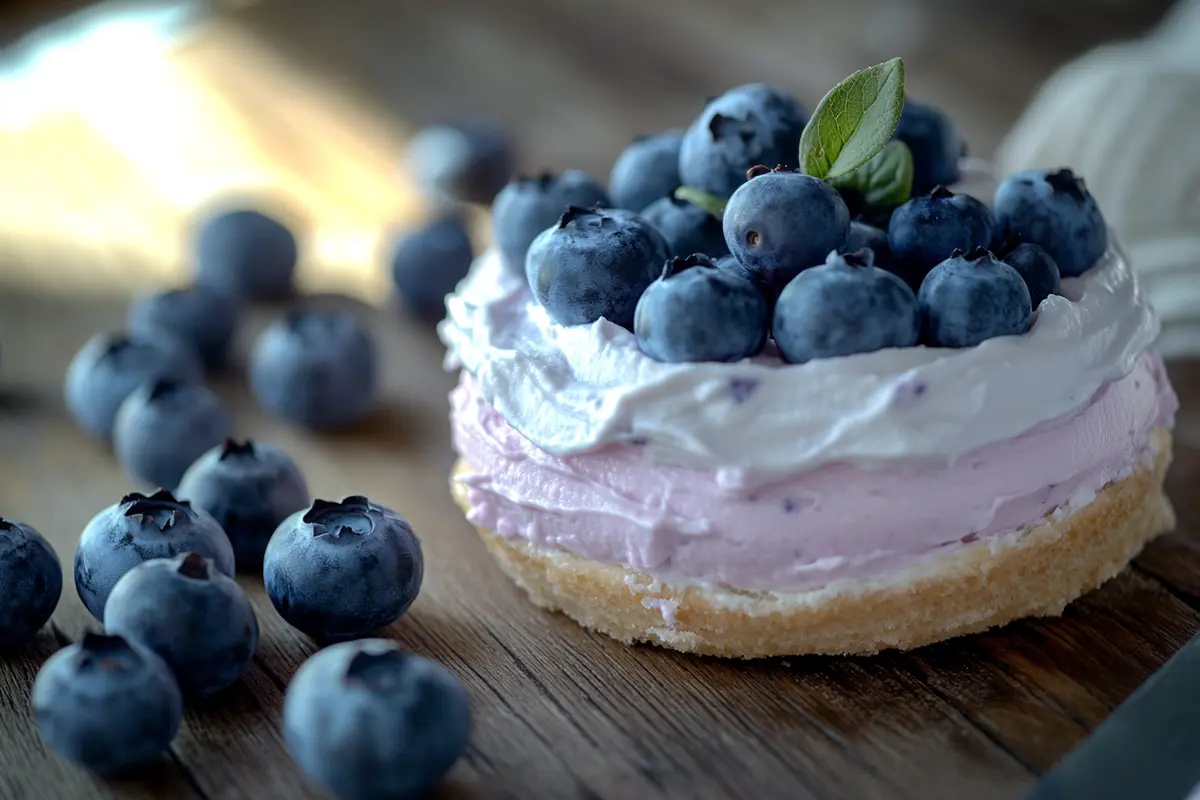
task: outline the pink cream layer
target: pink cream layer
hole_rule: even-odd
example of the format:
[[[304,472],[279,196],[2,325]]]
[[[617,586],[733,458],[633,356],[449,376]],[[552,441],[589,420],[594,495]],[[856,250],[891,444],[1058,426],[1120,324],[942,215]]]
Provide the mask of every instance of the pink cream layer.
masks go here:
[[[501,534],[642,572],[660,581],[796,592],[843,580],[865,580],[974,541],[1014,531],[1058,509],[1081,507],[1107,484],[1125,476],[1150,457],[1150,434],[1157,426],[1172,425],[1177,402],[1157,354],[1146,353],[1128,376],[1102,388],[1086,405],[1013,440],[986,447],[950,466],[868,469],[835,464],[764,484],[736,470],[699,470],[651,462],[637,445],[622,444],[571,457],[555,457],[533,446],[479,395],[474,380],[465,372],[452,397],[455,446],[475,473],[465,476],[471,523]]]

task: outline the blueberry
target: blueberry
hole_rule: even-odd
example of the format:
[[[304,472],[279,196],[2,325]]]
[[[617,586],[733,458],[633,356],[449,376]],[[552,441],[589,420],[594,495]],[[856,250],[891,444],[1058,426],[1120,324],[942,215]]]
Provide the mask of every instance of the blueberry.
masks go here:
[[[52,616],[61,595],[63,579],[61,565],[55,552],[38,531],[27,525],[0,518],[0,587],[4,587],[0,599],[0,646],[18,644],[31,640]]]
[[[267,327],[259,337],[251,353],[249,368],[250,388],[261,405],[288,421],[314,429],[332,429],[350,426],[367,417],[376,407],[378,392],[378,370],[376,345],[369,331],[350,314],[333,311],[295,311],[286,315]]]
[[[278,447],[248,440],[241,443],[228,438],[225,443],[208,451],[189,468],[178,486],[177,495],[210,514],[224,530],[232,545],[239,570],[260,570],[267,544],[276,527],[289,515],[308,506],[310,501],[306,482],[295,462]]]
[[[904,142],[912,153],[913,167],[913,194],[925,194],[938,185],[947,186],[958,182],[960,178],[959,161],[964,152],[964,145],[951,120],[942,112],[933,107],[906,98],[894,138]]]
[[[662,275],[643,294],[637,306],[634,329],[641,352],[659,361],[668,362],[736,361],[756,355],[765,343],[769,326],[768,303],[759,290],[747,279],[728,269],[719,269],[707,256],[696,255],[686,258],[676,258],[667,263]]]
[[[142,339],[119,333],[93,335],[73,358],[66,372],[64,383],[64,399],[69,412],[86,432],[98,438],[111,439],[114,425],[120,405],[141,385],[158,378],[197,383],[203,379],[203,369],[195,355],[172,338]]]
[[[557,224],[543,232],[530,247],[527,262],[527,277],[536,298],[556,322],[563,325],[586,325],[603,318],[631,330],[635,309],[642,292],[655,280],[668,256],[668,245],[661,233],[642,217],[625,210],[587,210],[572,206],[560,218]]]
[[[756,275],[759,282],[779,290],[802,270],[823,263],[830,252],[844,247],[850,228],[849,211],[839,194],[825,181],[790,170],[769,170],[758,166],[749,172],[751,179],[735,192],[726,205],[723,224],[725,238],[731,252],[748,271]]]
[[[728,197],[747,180],[747,170],[758,164],[797,166],[800,139],[808,116],[799,102],[777,88],[764,84],[749,84],[734,88],[709,102],[701,114],[686,131],[681,144],[679,163],[680,177],[683,185],[700,188],[722,197]]]
[[[954,250],[960,249],[966,252],[989,245],[995,228],[995,221],[990,210],[976,198],[962,194],[955,194],[939,185],[928,194],[913,198],[894,211],[888,230],[888,242],[896,266],[902,268],[911,286],[918,287],[928,271],[949,257]]]
[[[613,204],[617,207],[639,212],[658,199],[670,196],[681,184],[679,169],[679,155],[683,134],[683,130],[673,130],[662,133],[638,138],[622,152],[615,162],[610,175],[609,188]]]
[[[873,265],[873,252],[868,249],[845,255],[831,253],[825,264],[802,272],[785,287],[776,303],[772,330],[775,341],[785,360],[793,363],[872,352],[886,348],[910,347],[917,344],[920,325],[917,300],[912,290],[900,277]]]
[[[509,138],[502,128],[486,120],[476,119],[453,123],[433,125],[419,131],[409,143],[405,160],[417,183],[429,194],[451,201],[488,205],[509,180],[513,172],[514,158]]]
[[[160,490],[148,496],[134,492],[94,516],[80,535],[74,559],[74,578],[77,591],[85,606],[97,619],[103,622],[104,607],[110,593],[119,579],[132,568],[149,559],[172,557],[181,553],[193,552],[213,560],[217,569],[232,578],[235,574],[235,559],[228,537],[212,517],[184,500],[178,500],[169,491]]]
[[[851,222],[847,238],[841,250],[842,253],[853,253],[865,249],[872,250],[875,266],[883,267],[890,263],[891,259],[887,231],[856,220]]]
[[[918,296],[922,319],[922,341],[929,346],[957,348],[971,347],[993,337],[1025,334],[1033,324],[1030,293],[1020,273],[981,247],[967,255],[957,251],[949,258],[931,270],[922,283]]]
[[[1045,249],[1035,244],[1015,241],[996,254],[999,259],[1015,269],[1023,278],[1030,293],[1032,306],[1035,310],[1047,296],[1061,294],[1061,283],[1059,270],[1054,260]]]
[[[1002,182],[995,193],[995,210],[1000,227],[1009,233],[1019,235],[1023,241],[1039,245],[1047,251],[1057,264],[1061,277],[1077,277],[1092,267],[1108,248],[1108,230],[1101,210],[1082,179],[1067,168],[1053,171],[1031,170],[1014,173]]]
[[[464,754],[469,742],[471,719],[468,694],[461,681],[437,662],[403,651],[391,640],[371,639],[333,645],[317,652],[300,667],[286,693],[283,711],[284,739],[294,759],[310,777],[344,800],[379,800],[424,797]]]
[[[398,619],[411,605],[420,590],[424,568],[421,547],[408,522],[393,511],[359,496],[350,496],[339,502],[316,500],[308,510],[297,512],[282,522],[268,544],[264,560],[263,574],[267,593],[280,615],[292,626],[318,640],[334,641],[366,636]]]
[[[229,296],[203,286],[192,286],[164,291],[142,294],[133,301],[128,314],[127,329],[132,336],[145,340],[151,340],[163,336],[173,337],[181,344],[194,350],[207,369],[216,370],[225,364],[236,329],[239,315],[239,303]]]
[[[472,243],[461,221],[453,217],[442,217],[396,240],[390,255],[391,274],[394,287],[406,306],[416,315],[423,318],[439,318],[445,315],[445,298],[467,274],[474,258]]]
[[[173,557],[149,560],[134,567],[118,580],[105,604],[104,619],[106,631],[147,648],[162,658],[173,672],[182,690],[196,696],[209,695],[230,685],[245,671],[253,657],[259,640],[259,625],[249,600],[235,581],[215,569],[212,560],[194,553],[182,553]]]
[[[730,254],[724,236],[721,220],[702,208],[689,202],[671,197],[665,197],[656,201],[642,211],[642,216],[662,233],[667,242],[669,254],[673,257],[684,257],[694,254],[704,254],[715,258]]]
[[[558,220],[568,206],[591,207],[611,205],[607,194],[596,180],[580,170],[568,170],[559,174],[547,173],[535,178],[519,178],[509,183],[496,197],[492,210],[493,236],[504,263],[512,273],[525,275],[526,256],[534,239]]]
[[[298,249],[295,237],[283,223],[258,211],[246,209],[225,212],[210,218],[201,225],[197,240],[197,282],[225,294],[252,299],[272,300],[289,296],[293,289],[293,279],[298,257]]]
[[[88,633],[78,643],[67,646],[51,656],[40,669],[32,690],[32,704],[35,720],[47,745],[61,756],[98,773],[118,773],[150,763],[166,752],[182,721],[182,694],[167,665],[157,655],[118,636]]]

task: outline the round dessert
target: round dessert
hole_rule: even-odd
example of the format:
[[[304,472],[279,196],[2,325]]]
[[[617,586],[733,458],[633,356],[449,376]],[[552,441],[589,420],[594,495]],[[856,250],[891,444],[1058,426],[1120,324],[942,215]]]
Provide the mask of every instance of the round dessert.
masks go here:
[[[768,286],[752,258],[739,260],[743,284],[685,271],[721,269],[703,257],[669,262],[642,291],[633,331],[611,321],[605,303],[625,319],[629,287],[570,309],[538,303],[556,287],[531,288],[492,252],[484,254],[448,302],[440,333],[448,348],[447,368],[463,370],[451,398],[454,445],[460,457],[452,479],[453,494],[503,570],[539,604],[626,643],[649,642],[684,651],[743,658],[793,654],[864,654],[923,645],[1031,616],[1052,615],[1119,572],[1151,538],[1173,527],[1173,511],[1163,491],[1177,401],[1153,344],[1160,328],[1117,241],[1108,233],[1082,180],[1064,170],[1017,174],[986,195],[954,204],[963,214],[895,214],[888,240],[956,248],[880,265],[870,249],[789,266],[796,274],[778,292],[772,314],[731,312],[729,292]],[[961,250],[952,240],[994,218],[1008,236],[1017,218],[1044,251],[1014,267],[1002,259],[1015,248]],[[611,215],[601,222],[591,263],[637,276],[632,253],[609,245],[637,229],[632,215]],[[802,237],[806,220],[828,218],[818,209],[767,207],[759,216],[793,214],[797,252],[819,235],[841,239],[844,226]],[[873,220],[909,202],[908,187],[870,210]],[[735,256],[761,239],[726,224]],[[911,201],[949,203],[957,190],[935,187]],[[1103,234],[1108,246],[1098,258],[1068,249],[1072,240],[1085,250]],[[1072,268],[1061,276],[1048,253],[1061,244]],[[562,279],[584,284],[579,251]],[[754,183],[779,171],[751,169],[743,193]],[[788,230],[771,244],[786,264]],[[842,190],[856,182],[808,172]],[[911,147],[904,159],[939,149]],[[691,302],[695,319],[676,311]],[[874,169],[865,159],[850,169]]]

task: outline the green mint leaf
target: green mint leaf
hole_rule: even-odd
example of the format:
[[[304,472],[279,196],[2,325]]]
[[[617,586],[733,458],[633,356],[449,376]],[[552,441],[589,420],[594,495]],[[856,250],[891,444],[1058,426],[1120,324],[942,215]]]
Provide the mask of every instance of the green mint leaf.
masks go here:
[[[913,163],[911,151],[901,140],[891,140],[870,160],[851,172],[829,179],[830,183],[837,189],[854,191],[871,207],[891,209],[903,204],[911,197],[913,178]]]
[[[683,186],[676,189],[674,193],[675,198],[700,207],[719,220],[723,219],[723,215],[727,200],[704,190],[695,187]]]
[[[833,178],[853,171],[874,157],[890,140],[898,123],[904,102],[904,66],[901,58],[896,58],[855,73],[838,84],[821,100],[803,132],[800,145],[800,164],[803,171],[817,178]]]

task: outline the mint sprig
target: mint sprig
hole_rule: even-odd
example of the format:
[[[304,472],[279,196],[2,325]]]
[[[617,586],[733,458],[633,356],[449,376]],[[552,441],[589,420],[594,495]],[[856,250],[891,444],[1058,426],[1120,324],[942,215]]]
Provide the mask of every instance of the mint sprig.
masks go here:
[[[675,190],[674,197],[679,200],[691,203],[703,209],[719,220],[723,218],[725,207],[728,200],[696,187],[682,186]]]
[[[851,172],[828,179],[829,183],[839,190],[849,190],[855,192],[868,206],[888,209],[897,207],[910,200],[914,175],[912,154],[906,144],[899,140],[891,140],[871,159]]]
[[[853,172],[876,156],[891,139],[899,120],[904,102],[904,66],[901,58],[896,58],[854,73],[831,89],[819,103],[803,132],[800,145],[799,162],[802,170],[813,177],[831,179]]]

